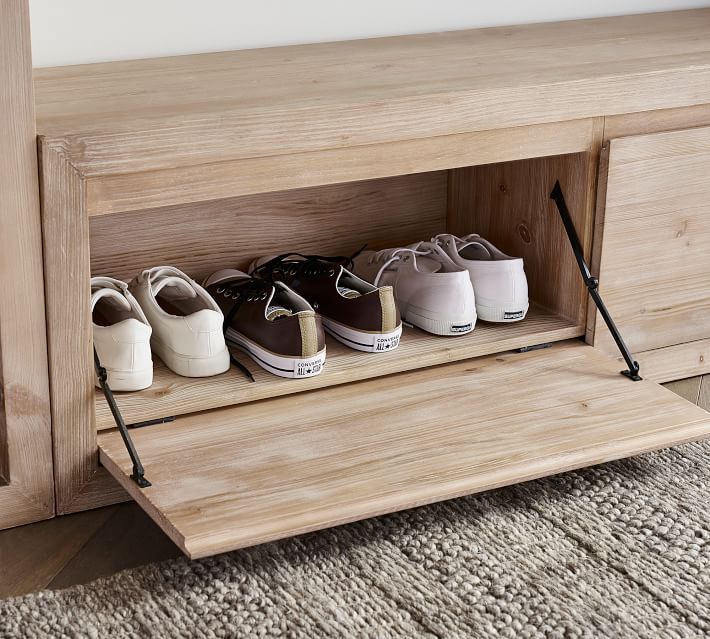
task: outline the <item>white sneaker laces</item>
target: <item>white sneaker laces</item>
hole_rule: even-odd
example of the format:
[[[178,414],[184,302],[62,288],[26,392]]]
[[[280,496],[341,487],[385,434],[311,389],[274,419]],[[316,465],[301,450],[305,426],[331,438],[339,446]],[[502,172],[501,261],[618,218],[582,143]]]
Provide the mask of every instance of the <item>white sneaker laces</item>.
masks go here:
[[[401,247],[402,248],[387,249],[381,250],[374,253],[369,257],[368,262],[370,264],[378,263],[384,260],[384,262],[378,271],[373,282],[373,286],[378,286],[380,278],[386,269],[392,264],[398,261],[406,261],[411,258],[416,260],[416,256],[423,256],[430,255],[434,252],[430,249],[421,250],[417,248]]]

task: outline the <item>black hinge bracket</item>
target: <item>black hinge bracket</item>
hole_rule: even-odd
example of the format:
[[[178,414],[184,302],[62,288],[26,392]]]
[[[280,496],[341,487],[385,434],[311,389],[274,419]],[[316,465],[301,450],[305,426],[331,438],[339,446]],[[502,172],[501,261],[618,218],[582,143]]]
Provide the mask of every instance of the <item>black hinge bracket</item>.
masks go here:
[[[109,384],[107,378],[107,371],[101,364],[95,348],[94,349],[94,363],[100,386],[128,453],[132,463],[132,473],[130,477],[139,487],[144,488],[148,487],[152,485],[150,481],[146,479],[144,469],[129,433],[127,429],[143,427],[154,424],[163,423],[174,421],[174,417],[168,417],[145,421],[133,424],[126,425]]]
[[[551,347],[553,345],[550,343],[541,343],[539,344],[532,345],[521,347],[514,350],[519,353],[524,353],[532,351],[546,349]]]
[[[634,381],[638,381],[642,379],[639,374],[640,368],[639,363],[635,361],[604,303],[598,290],[599,282],[591,273],[586,263],[581,245],[567,206],[558,180],[555,184],[550,196],[557,206],[582,277],[590,295],[600,313],[629,369],[621,371],[621,374]]]

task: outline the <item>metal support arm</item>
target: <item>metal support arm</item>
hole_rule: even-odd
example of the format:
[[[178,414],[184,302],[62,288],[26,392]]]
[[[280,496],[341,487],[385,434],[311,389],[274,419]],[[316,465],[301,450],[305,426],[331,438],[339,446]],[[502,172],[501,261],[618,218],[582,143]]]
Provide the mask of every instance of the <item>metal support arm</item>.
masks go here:
[[[599,282],[591,273],[589,268],[585,261],[582,248],[575,228],[565,201],[559,181],[556,182],[550,196],[557,206],[576,260],[583,279],[590,295],[600,313],[627,365],[628,369],[620,372],[624,375],[634,381],[638,381],[642,379],[639,374],[640,368],[639,364],[635,361],[604,303],[598,290]]]
[[[94,350],[94,363],[99,383],[107,402],[132,462],[133,466],[131,478],[139,487],[144,488],[151,486],[151,482],[146,479],[144,468],[128,431],[129,428],[135,428],[153,424],[169,422],[174,420],[174,417],[169,417],[157,419],[130,425],[126,425],[117,404],[112,391],[107,380],[107,371],[101,364],[95,348]]]

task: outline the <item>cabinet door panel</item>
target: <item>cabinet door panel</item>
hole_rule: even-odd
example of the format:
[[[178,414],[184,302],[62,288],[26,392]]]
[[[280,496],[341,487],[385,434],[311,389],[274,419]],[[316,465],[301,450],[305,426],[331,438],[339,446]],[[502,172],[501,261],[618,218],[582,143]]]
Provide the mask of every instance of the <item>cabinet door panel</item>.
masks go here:
[[[710,338],[710,126],[692,129],[614,139],[609,142],[605,203],[602,197],[603,229],[599,275],[601,292],[632,351],[640,353]],[[609,353],[616,351],[608,330],[597,317],[594,344]]]

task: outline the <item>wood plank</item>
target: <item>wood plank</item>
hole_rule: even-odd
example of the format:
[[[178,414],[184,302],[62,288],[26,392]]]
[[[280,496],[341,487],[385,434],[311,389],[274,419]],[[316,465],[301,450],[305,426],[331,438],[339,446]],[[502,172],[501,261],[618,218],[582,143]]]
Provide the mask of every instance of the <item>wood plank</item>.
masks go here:
[[[256,382],[251,384],[238,370],[233,369],[221,375],[208,378],[187,378],[176,375],[156,360],[153,385],[145,391],[117,394],[117,398],[122,414],[128,423],[169,416],[179,415],[321,388],[479,356],[539,344],[563,340],[582,335],[585,329],[533,305],[525,321],[508,324],[495,324],[479,323],[472,333],[452,338],[444,338],[426,333],[418,329],[405,327],[400,345],[395,351],[383,354],[365,354],[348,348],[333,339],[327,339],[327,357],[324,371],[318,376],[296,380],[277,377],[260,368],[244,355],[236,355],[254,375]],[[115,423],[103,396],[96,394],[96,423],[99,430],[114,428]]]
[[[41,180],[43,195],[42,222],[46,292],[48,356],[51,380],[51,397],[52,433],[54,448],[56,508],[59,514],[72,511],[72,502],[98,470],[93,406],[94,384],[90,303],[89,226],[84,204],[84,181],[62,155],[42,144]]]
[[[97,511],[108,511],[112,514],[90,537],[83,546],[52,579],[45,587],[52,589],[62,589],[78,584],[85,584],[97,579],[110,576],[120,571],[180,556],[180,551],[151,519],[134,503],[127,503],[120,506]]]
[[[39,132],[64,151],[83,176],[174,168],[221,161],[384,143],[461,133],[710,103],[710,44],[707,37],[710,9],[375,39],[36,70],[35,76]]]
[[[630,382],[619,375],[616,364],[592,348],[577,341],[541,351],[495,356],[349,385],[185,417],[172,423],[134,431],[134,439],[153,486],[142,490],[129,480],[130,462],[118,432],[110,431],[99,435],[101,460],[151,516],[189,556],[195,558],[279,538],[598,463],[710,435],[710,415],[650,381]]]
[[[52,484],[52,454],[42,260],[42,250],[35,128],[28,4],[26,0],[3,1],[0,19],[0,187],[0,384],[0,529],[54,516],[54,496]]]
[[[250,194],[447,169],[456,167],[586,151],[590,147],[593,119],[458,134],[339,149],[228,161],[144,172],[95,177],[87,181],[87,209],[90,216],[232,197]]]
[[[632,350],[642,352],[682,343],[710,338],[710,235],[707,222],[710,217],[710,183],[707,178],[710,161],[710,126],[692,129],[615,139],[610,142],[606,205],[604,213],[604,235],[599,274],[600,290],[611,313]],[[609,353],[614,353],[615,347],[608,330],[598,321],[593,343]]]
[[[710,104],[702,104],[689,107],[632,113],[617,115],[612,115],[605,118],[604,142],[620,137],[661,132],[666,131],[677,130],[710,125]]]
[[[57,518],[0,532],[0,599],[8,597],[19,596],[46,588],[110,517],[115,511],[114,507]]]
[[[710,373],[710,339],[673,345],[639,353],[634,353],[634,358],[640,363],[642,376],[658,383],[662,383]],[[617,360],[620,366],[625,367],[623,360],[617,353]]]
[[[476,232],[491,241],[507,254],[523,257],[531,298],[541,305],[577,324],[584,324],[586,320],[586,291],[557,211],[549,196],[556,179],[560,180],[574,222],[583,245],[588,250],[591,244],[592,199],[589,184],[594,184],[590,171],[590,164],[596,164],[594,155],[589,152],[569,155],[457,169],[450,171],[447,227],[450,232],[460,235]]]
[[[145,268],[157,264],[172,264],[200,279],[221,268],[247,268],[253,258],[294,250],[330,255],[350,255],[366,244],[373,249],[400,246],[431,237],[445,228],[446,189],[446,173],[442,171],[286,191],[99,217],[90,219],[91,255],[92,273],[129,280]]]

